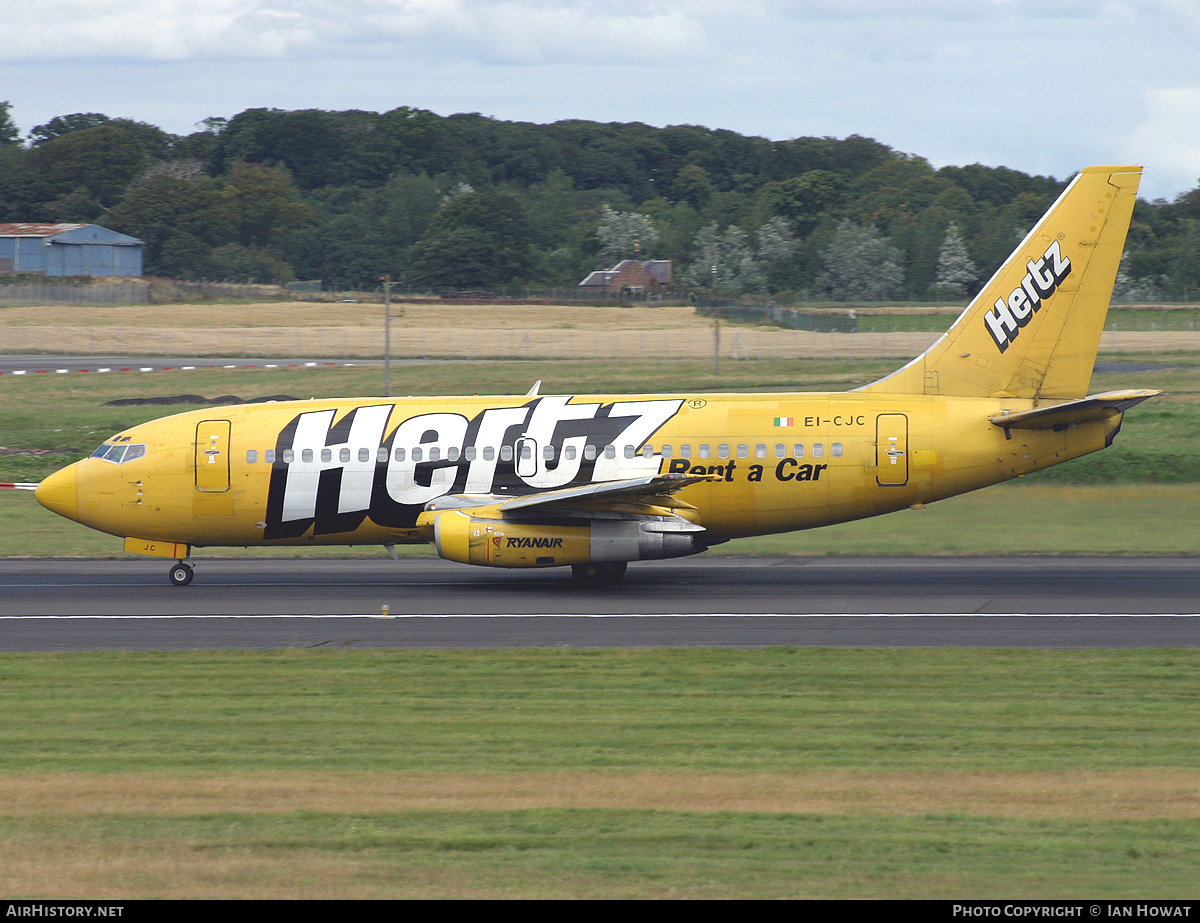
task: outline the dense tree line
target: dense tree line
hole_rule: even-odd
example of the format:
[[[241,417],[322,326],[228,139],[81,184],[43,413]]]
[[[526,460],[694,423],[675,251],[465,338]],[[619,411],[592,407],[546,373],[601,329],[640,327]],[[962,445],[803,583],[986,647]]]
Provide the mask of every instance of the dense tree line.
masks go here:
[[[771,140],[701,127],[563,121],[547,125],[501,121],[473,113],[444,116],[404,107],[387,112],[251,109],[228,119],[207,119],[193,135],[172,135],[152,125],[91,112],[60,116],[22,136],[0,102],[0,221],[96,222],[144,240],[147,274],[280,282],[302,277],[350,287],[374,283],[383,274],[434,290],[507,285],[572,286],[590,271],[632,256],[675,260],[677,285],[729,293],[792,293],[811,298],[848,299],[959,297],[977,288],[1062,190],[1064,181],[981,165],[935,169],[925,160],[865,137]],[[1200,296],[1200,188],[1169,201],[1138,202],[1118,290],[1130,299]]]

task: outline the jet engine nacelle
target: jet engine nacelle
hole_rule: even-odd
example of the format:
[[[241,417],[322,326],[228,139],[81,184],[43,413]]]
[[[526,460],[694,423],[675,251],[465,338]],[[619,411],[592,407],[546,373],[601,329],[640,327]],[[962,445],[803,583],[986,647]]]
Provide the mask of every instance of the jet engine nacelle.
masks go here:
[[[580,525],[553,525],[534,523],[519,523],[473,518],[464,511],[447,510],[433,516],[434,544],[440,556],[456,562],[497,567],[537,567],[669,558],[691,555],[705,550],[707,545],[698,538],[704,529],[686,521],[630,520],[589,520]]]

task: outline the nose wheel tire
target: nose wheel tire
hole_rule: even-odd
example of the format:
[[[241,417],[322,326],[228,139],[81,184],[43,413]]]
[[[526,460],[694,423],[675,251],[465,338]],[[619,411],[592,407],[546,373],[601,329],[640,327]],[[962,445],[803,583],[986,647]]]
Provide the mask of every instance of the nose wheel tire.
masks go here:
[[[186,563],[182,562],[178,562],[172,568],[169,575],[170,582],[177,586],[185,586],[191,583],[194,576],[194,569]]]

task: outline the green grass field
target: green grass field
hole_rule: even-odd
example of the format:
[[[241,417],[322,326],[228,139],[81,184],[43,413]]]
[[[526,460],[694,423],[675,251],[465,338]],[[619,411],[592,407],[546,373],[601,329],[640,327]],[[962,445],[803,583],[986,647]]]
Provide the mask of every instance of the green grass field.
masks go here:
[[[6,896],[625,897],[1193,897],[1200,850],[1200,779],[1195,742],[1200,734],[1200,653],[1194,650],[1113,652],[769,649],[761,650],[388,652],[0,655],[0,842],[0,881]]]
[[[814,648],[748,651],[302,651],[153,654],[109,653],[0,655],[0,893],[7,897],[611,897],[1190,898],[1200,857],[1200,656],[1195,649],[1124,651],[839,650]],[[808,532],[730,543],[722,552],[762,554],[1193,554],[1200,543],[1200,357],[1156,355],[1149,371],[1095,376],[1092,391],[1148,386],[1169,392],[1131,411],[1114,448],[1043,474],[888,517]],[[369,395],[381,391],[380,369],[325,368],[0,378],[0,480],[36,481],[132,424],[189,407],[103,407],[111,399],[153,395]],[[843,390],[885,374],[894,362],[724,362],[719,380],[705,363],[456,363],[396,367],[394,394],[522,393],[539,377],[545,393],[763,389]],[[0,555],[121,555],[120,543],[39,508],[30,493],[0,492]]]

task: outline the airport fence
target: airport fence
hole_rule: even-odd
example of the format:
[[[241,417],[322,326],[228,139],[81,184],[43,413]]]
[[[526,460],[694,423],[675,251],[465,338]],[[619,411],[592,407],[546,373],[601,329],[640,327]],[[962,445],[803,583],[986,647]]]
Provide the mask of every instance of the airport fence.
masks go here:
[[[98,285],[87,285],[68,282],[59,283],[43,282],[0,284],[0,306],[41,306],[45,305],[80,306],[107,306],[150,303],[151,298],[149,286],[139,282],[113,283]]]

